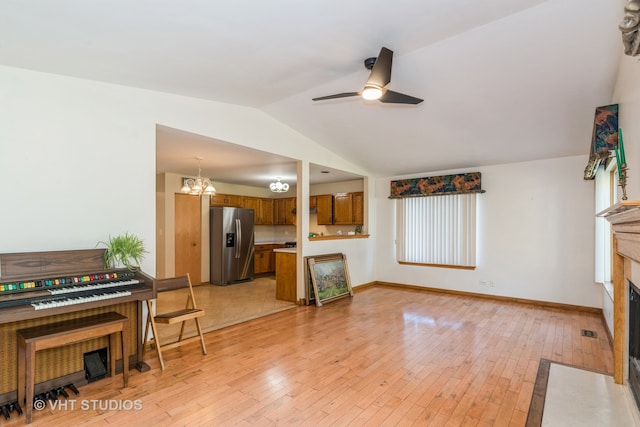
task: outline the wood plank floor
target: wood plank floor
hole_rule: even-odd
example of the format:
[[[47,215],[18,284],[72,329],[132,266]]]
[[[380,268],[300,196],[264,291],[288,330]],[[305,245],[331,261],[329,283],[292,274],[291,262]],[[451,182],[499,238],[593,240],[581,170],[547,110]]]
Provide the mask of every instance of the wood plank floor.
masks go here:
[[[34,425],[38,425],[241,426],[302,425],[397,426],[524,426],[541,358],[610,373],[612,369],[612,353],[600,315],[469,297],[391,288],[375,287],[359,292],[353,297],[326,304],[322,307],[299,307],[206,334],[207,356],[202,356],[197,342],[165,353],[166,370],[162,372],[152,351],[145,358],[153,369],[145,373],[131,371],[128,389],[121,389],[122,377],[109,378],[81,387],[79,396],[71,396],[76,408],[48,408],[34,412]],[[14,416],[9,421],[1,420],[0,425],[24,425],[24,417]],[[581,337],[581,329],[596,331],[597,338]],[[135,400],[141,408],[128,410]],[[108,410],[113,401],[121,409]]]

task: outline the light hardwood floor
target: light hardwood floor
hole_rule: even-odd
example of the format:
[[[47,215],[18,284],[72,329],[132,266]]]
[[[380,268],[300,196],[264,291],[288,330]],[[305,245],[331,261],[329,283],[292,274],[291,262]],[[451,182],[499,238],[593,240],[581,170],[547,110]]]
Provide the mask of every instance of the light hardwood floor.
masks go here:
[[[299,307],[205,334],[208,354],[203,357],[196,342],[165,353],[166,370],[162,372],[153,352],[147,353],[146,360],[153,370],[143,373],[131,371],[128,389],[121,389],[122,377],[109,378],[81,387],[75,410],[47,408],[34,414],[34,425],[137,425],[141,426],[314,425],[369,425],[524,426],[540,358],[607,372],[612,372],[612,353],[600,315],[470,297],[374,286],[353,296],[317,307]],[[123,407],[136,400],[143,407],[139,410],[85,410],[79,407],[82,399],[100,401],[104,406],[115,400]],[[0,421],[3,426],[23,425],[24,417],[13,417],[10,421]],[[581,328],[596,331],[598,338],[581,337]]]

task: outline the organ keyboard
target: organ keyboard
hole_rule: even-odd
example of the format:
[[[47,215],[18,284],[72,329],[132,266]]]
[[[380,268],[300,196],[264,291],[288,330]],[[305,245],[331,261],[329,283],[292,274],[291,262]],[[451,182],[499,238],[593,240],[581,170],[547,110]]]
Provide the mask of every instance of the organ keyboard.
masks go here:
[[[131,271],[116,272],[112,271],[107,273],[98,273],[84,276],[59,278],[54,279],[50,278],[17,282],[0,283],[0,309],[13,306],[30,305],[36,310],[52,308],[133,295],[131,291],[144,290],[144,282],[134,278],[135,273]],[[75,283],[84,283],[79,285]]]
[[[134,299],[140,301],[153,298],[153,288],[146,283],[139,273],[125,269],[112,270],[87,273],[56,275],[41,277],[29,277],[18,280],[0,280],[0,324],[5,317],[9,316],[13,319],[37,317],[28,313],[35,311],[41,311],[46,315],[50,314],[49,310],[65,307],[69,310],[80,310],[88,304],[109,300],[113,300],[123,298]],[[64,311],[57,310],[56,314]]]

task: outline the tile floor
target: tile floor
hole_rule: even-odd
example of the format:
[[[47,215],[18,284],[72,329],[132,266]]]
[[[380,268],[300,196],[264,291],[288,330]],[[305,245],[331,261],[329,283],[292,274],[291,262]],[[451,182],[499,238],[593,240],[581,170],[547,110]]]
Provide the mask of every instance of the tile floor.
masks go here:
[[[630,391],[626,385],[615,384],[612,376],[555,363],[551,363],[550,368],[542,422],[542,427],[585,427],[618,426],[623,427],[640,426],[640,416]]]
[[[208,332],[280,311],[296,307],[294,303],[275,299],[275,276],[266,276],[257,278],[252,281],[223,286],[204,284],[193,287],[197,306],[205,310],[205,317],[200,321],[204,332]],[[158,312],[167,312],[184,307],[187,293],[185,289],[162,294],[158,301]],[[180,324],[160,327],[158,333],[163,342],[169,342],[175,340],[179,334]],[[195,324],[191,320],[186,327],[186,337],[195,335]]]

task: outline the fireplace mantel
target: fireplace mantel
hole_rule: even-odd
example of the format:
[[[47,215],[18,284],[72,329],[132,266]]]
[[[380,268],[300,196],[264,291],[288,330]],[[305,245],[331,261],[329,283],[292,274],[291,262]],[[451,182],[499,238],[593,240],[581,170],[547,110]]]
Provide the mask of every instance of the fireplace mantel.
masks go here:
[[[627,311],[628,299],[627,279],[631,279],[631,262],[640,263],[640,200],[622,201],[598,213],[597,216],[605,218],[612,226],[613,236],[612,243],[613,247],[612,278],[614,293],[613,322],[613,342],[614,382],[621,384],[625,383],[625,372],[627,367]]]

